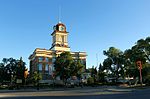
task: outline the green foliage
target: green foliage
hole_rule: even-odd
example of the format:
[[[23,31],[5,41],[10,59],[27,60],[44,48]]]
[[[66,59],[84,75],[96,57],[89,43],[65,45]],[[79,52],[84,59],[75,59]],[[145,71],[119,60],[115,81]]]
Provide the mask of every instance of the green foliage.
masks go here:
[[[145,84],[150,85],[150,74],[149,74],[145,77],[144,82]]]
[[[120,50],[114,47],[110,47],[109,50],[102,52],[108,57],[104,60],[103,64],[104,68],[104,70],[106,70],[108,74],[112,74],[116,79],[117,80],[120,76],[124,78],[124,73],[123,68],[124,70],[123,64],[124,60],[123,62],[123,52]]]
[[[73,61],[72,57],[70,53],[71,52],[64,52],[60,54],[61,55],[57,57],[55,63],[54,61],[55,73],[56,76],[61,76],[59,77],[63,80],[67,80],[65,79],[69,78],[69,77],[71,73],[70,65],[71,66],[73,62]]]
[[[32,82],[36,87],[38,83],[40,82],[38,81],[42,79],[42,75],[40,73],[36,72],[34,72],[33,75],[32,79],[31,77]]]
[[[99,72],[98,75],[99,78],[99,82],[105,82],[105,77],[107,75],[103,72]]]
[[[130,49],[126,50],[124,53],[125,60],[126,74],[127,75],[131,77],[135,77],[134,78],[139,76],[139,72],[138,68],[136,64],[137,61],[141,61],[142,62],[143,70],[142,68],[142,73],[144,77],[145,78],[149,71],[147,70],[149,70],[145,65],[147,64],[148,66],[147,62],[149,61],[150,63],[149,55],[150,57],[150,37],[147,37],[145,40],[143,39],[138,40],[136,44],[137,45],[135,45]]]
[[[80,77],[83,71],[83,66],[80,61],[79,59],[75,60],[73,60],[72,55],[71,56],[70,52],[64,52],[60,54],[61,55],[57,57],[55,63],[54,61],[55,73],[56,76],[60,76],[60,79],[63,80],[67,80],[69,77],[74,76]]]
[[[147,59],[150,63],[150,56],[149,58],[150,52],[150,37],[147,37],[145,40],[143,39],[138,40],[136,45],[135,45],[138,50],[146,57],[146,61]]]
[[[108,77],[109,74],[112,77],[118,77],[116,78],[123,77],[121,78],[128,77],[135,77],[133,78],[139,77],[139,70],[136,64],[137,61],[141,61],[142,63],[142,72],[143,80],[146,82],[150,81],[149,75],[150,69],[150,37],[145,38],[147,39],[142,39],[138,40],[134,46],[130,49],[125,50],[124,53],[118,49],[114,47],[111,47],[107,50],[102,53],[108,57],[104,60],[103,65],[102,67],[101,65],[101,71],[98,73],[100,77],[101,76],[103,75],[103,71],[105,71]]]
[[[7,82],[5,81],[9,82],[7,81],[12,82],[13,80],[13,82],[17,80],[15,79],[20,79],[24,80],[24,75],[25,65],[25,61],[24,63],[21,57],[20,60],[15,59],[11,58],[3,58],[2,63],[0,63],[0,82]]]
[[[16,70],[15,68],[16,72],[16,78],[18,79],[22,79],[23,78],[24,80],[24,73],[26,66],[25,68],[25,63],[23,61],[21,56],[20,60],[18,60]]]
[[[81,63],[79,59],[75,61],[71,64],[70,68],[71,72],[71,75],[69,76],[76,76],[80,78],[82,73],[83,73],[83,67],[84,67]]]
[[[98,81],[102,83],[105,82],[105,77],[106,75],[104,71],[104,67],[100,64],[99,66],[98,75]]]
[[[0,82],[3,82],[4,78],[4,64],[2,63],[0,63]]]
[[[93,77],[89,77],[87,80],[87,84],[89,85],[93,85],[94,83],[94,78]]]

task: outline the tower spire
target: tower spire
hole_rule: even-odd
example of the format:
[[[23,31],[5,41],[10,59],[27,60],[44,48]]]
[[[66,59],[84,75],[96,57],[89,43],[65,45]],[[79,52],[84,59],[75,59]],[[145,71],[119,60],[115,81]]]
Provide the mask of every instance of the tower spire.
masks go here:
[[[58,22],[61,23],[61,4],[59,7],[59,11]]]

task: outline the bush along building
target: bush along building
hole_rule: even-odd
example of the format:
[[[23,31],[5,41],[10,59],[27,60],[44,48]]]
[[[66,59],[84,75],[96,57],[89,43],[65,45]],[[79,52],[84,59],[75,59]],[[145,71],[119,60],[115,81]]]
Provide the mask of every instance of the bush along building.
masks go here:
[[[56,59],[56,57],[57,57],[63,52],[70,52],[71,54],[73,59],[75,60],[80,59],[82,66],[83,64],[86,69],[86,56],[87,56],[86,52],[71,52],[70,48],[68,44],[68,32],[66,31],[66,27],[63,23],[59,22],[58,24],[53,27],[53,31],[51,35],[52,37],[52,45],[50,49],[38,48],[35,49],[33,53],[29,56],[30,64],[30,75],[32,76],[34,72],[39,72],[37,73],[41,74],[42,78],[43,81],[47,81],[52,79],[53,78],[54,70],[54,63]]]

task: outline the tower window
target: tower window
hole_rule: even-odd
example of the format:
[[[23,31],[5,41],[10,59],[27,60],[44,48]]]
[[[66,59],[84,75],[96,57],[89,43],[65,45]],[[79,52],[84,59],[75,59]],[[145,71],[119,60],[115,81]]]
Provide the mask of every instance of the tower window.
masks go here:
[[[53,44],[56,40],[56,36],[53,36]]]
[[[63,44],[64,42],[64,36],[61,36],[62,40]]]
[[[59,41],[62,42],[62,38],[59,34]]]

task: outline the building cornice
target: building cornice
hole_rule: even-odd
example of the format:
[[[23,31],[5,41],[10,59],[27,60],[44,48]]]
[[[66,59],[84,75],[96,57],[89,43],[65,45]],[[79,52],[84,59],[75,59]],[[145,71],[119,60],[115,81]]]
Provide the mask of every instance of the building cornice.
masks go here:
[[[56,33],[64,34],[68,34],[70,32],[60,31],[56,30],[52,32],[54,33],[50,34],[52,35]]]

